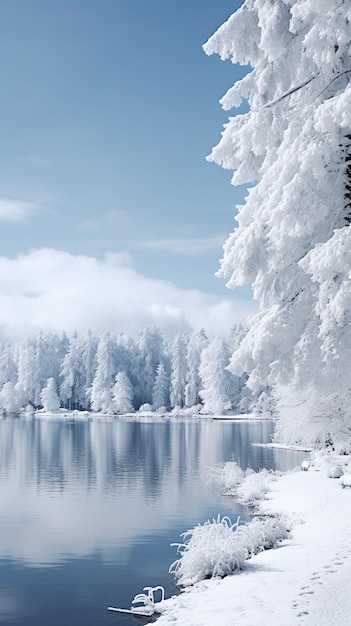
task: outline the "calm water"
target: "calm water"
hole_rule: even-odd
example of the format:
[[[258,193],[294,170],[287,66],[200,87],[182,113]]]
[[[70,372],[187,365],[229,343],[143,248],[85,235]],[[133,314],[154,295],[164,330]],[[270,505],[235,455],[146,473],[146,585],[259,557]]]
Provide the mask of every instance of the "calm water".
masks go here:
[[[88,421],[0,418],[0,624],[35,626],[96,625],[114,624],[123,626],[136,625],[141,621],[106,611],[108,605],[129,607],[133,596],[145,586],[164,584],[167,597],[173,593],[173,578],[168,573],[168,567],[177,555],[170,543],[179,541],[181,532],[220,513],[229,515],[233,522],[238,514],[245,517],[245,509],[211,492],[207,486],[207,469],[220,462],[234,459],[243,467],[289,469],[297,465],[302,457],[294,453],[251,446],[251,442],[269,442],[273,427],[270,422],[170,421]]]

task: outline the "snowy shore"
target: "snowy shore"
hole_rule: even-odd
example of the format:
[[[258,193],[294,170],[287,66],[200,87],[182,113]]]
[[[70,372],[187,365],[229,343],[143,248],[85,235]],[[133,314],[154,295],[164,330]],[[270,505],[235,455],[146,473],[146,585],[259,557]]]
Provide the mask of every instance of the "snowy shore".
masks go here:
[[[158,626],[230,626],[236,624],[243,626],[332,626],[344,626],[350,623],[351,607],[351,595],[349,591],[349,581],[351,577],[351,488],[342,489],[337,479],[328,478],[325,467],[313,467],[307,472],[297,471],[283,476],[271,483],[271,489],[266,498],[260,505],[260,512],[281,516],[291,526],[291,537],[283,542],[275,549],[260,553],[248,561],[243,571],[220,580],[206,580],[166,602],[166,609],[157,622]]]

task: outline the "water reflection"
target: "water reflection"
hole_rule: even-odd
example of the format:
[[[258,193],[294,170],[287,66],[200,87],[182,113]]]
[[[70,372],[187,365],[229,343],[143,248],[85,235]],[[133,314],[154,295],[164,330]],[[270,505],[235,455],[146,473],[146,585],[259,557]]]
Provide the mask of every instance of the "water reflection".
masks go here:
[[[133,420],[62,421],[35,419],[0,419],[0,579],[2,591],[0,595],[0,622],[11,623],[23,623],[22,607],[27,606],[26,623],[38,626],[48,623],[48,612],[59,606],[49,621],[53,624],[77,623],[77,611],[84,611],[84,624],[111,623],[111,617],[100,612],[112,602],[118,586],[128,605],[130,598],[146,584],[164,584],[160,573],[168,580],[167,567],[176,556],[169,546],[170,541],[178,541],[180,532],[217,514],[245,515],[245,510],[226,499],[219,500],[207,488],[207,470],[219,462],[234,459],[244,467],[275,467],[278,461],[281,470],[294,464],[293,457],[285,452],[251,446],[251,442],[269,442],[273,424],[266,422],[243,423],[202,421],[180,421],[144,422]]]

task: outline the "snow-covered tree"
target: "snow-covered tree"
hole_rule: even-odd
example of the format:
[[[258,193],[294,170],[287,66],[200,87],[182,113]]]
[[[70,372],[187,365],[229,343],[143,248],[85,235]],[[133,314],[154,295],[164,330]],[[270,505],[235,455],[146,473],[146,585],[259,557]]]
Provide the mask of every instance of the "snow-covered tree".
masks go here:
[[[239,322],[240,323],[235,323],[232,327],[230,331],[229,338],[229,344],[232,351],[233,352],[235,352],[238,348],[243,340],[247,332],[247,329]]]
[[[87,336],[83,339],[82,350],[83,364],[85,372],[85,378],[86,386],[89,387],[93,380],[96,368],[96,358],[97,352],[98,342],[96,338],[89,329]]]
[[[112,400],[112,395],[111,388],[116,374],[115,357],[115,342],[108,331],[106,331],[101,334],[97,352],[97,367],[94,379],[91,387],[88,391],[91,404],[92,411],[100,411],[104,413],[108,413]]]
[[[0,386],[5,384],[7,382],[11,382],[16,385],[17,379],[17,367],[14,359],[13,348],[11,345],[7,345],[1,350],[0,359]]]
[[[21,405],[25,406],[30,403],[34,406],[35,388],[35,384],[33,375],[35,355],[35,351],[32,339],[26,338],[18,344],[16,351],[17,355],[18,371],[18,380],[16,384],[16,391],[20,399]]]
[[[10,380],[3,385],[3,386],[0,392],[0,410],[5,413],[17,413],[21,407],[21,399],[17,390],[14,384]]]
[[[63,360],[60,374],[61,374],[62,381],[60,387],[60,397],[67,408],[72,409],[79,408],[82,400],[84,401],[86,397],[85,387],[84,389],[85,380],[83,369],[81,342],[77,334],[74,334],[71,339],[69,348]]]
[[[199,392],[201,388],[201,379],[199,373],[201,354],[208,343],[208,340],[205,331],[202,329],[199,333],[190,337],[187,348],[187,353],[186,357],[187,361],[187,367],[185,391],[185,407],[192,407],[200,403]]]
[[[33,397],[33,403],[35,407],[39,407],[41,403],[40,398],[40,394],[47,381],[48,378],[52,372],[53,361],[48,350],[48,343],[43,332],[40,332],[34,339],[33,345],[34,349],[34,355],[32,366]]]
[[[152,405],[155,410],[159,409],[163,407],[167,409],[169,405],[170,382],[164,364],[160,363],[157,368],[155,381],[153,389],[152,398]]]
[[[184,397],[186,383],[187,365],[186,355],[187,349],[187,343],[188,339],[185,335],[178,333],[170,343],[171,370],[170,391],[170,402],[172,408],[177,407],[183,408],[185,399]]]
[[[146,327],[140,334],[138,345],[139,349],[139,355],[134,364],[134,369],[138,383],[135,387],[138,405],[146,403],[152,404],[152,391],[155,380],[157,367],[162,359],[164,346],[163,345],[163,339],[160,330],[154,326],[152,327]]]
[[[219,142],[208,159],[234,171],[233,185],[252,184],[244,206],[238,208],[238,226],[225,245],[220,275],[227,279],[229,287],[250,283],[261,310],[232,359],[231,371],[239,374],[245,370],[249,375],[248,384],[254,389],[267,385],[274,388],[281,417],[278,432],[280,437],[295,441],[303,438],[324,440],[326,432],[336,439],[351,431],[351,383],[349,369],[351,357],[351,110],[350,3],[346,0],[246,0],[240,9],[223,24],[204,46],[206,54],[218,53],[221,57],[249,67],[247,74],[232,87],[220,101],[227,111],[247,100],[250,110],[230,118]]]
[[[221,414],[233,408],[233,403],[235,392],[238,392],[239,384],[239,378],[234,378],[228,370],[230,355],[229,346],[222,337],[215,337],[210,341],[208,345],[203,351],[201,356],[200,373],[202,384],[202,388],[199,393],[204,405],[203,409],[205,412]],[[236,398],[237,403],[239,398]]]
[[[57,391],[56,380],[52,377],[48,379],[46,386],[43,389],[40,395],[41,404],[44,410],[50,412],[57,411],[60,407],[60,400]]]
[[[66,344],[66,338],[60,338],[57,334],[48,332],[49,333],[42,334],[43,340],[45,347],[45,359],[47,370],[43,374],[48,378],[53,377],[58,385],[60,380],[60,373],[62,361],[67,349]]]
[[[115,382],[112,389],[112,401],[109,410],[114,413],[120,414],[127,413],[134,411],[133,402],[133,390],[130,382],[127,375],[124,371],[119,371],[115,378]]]

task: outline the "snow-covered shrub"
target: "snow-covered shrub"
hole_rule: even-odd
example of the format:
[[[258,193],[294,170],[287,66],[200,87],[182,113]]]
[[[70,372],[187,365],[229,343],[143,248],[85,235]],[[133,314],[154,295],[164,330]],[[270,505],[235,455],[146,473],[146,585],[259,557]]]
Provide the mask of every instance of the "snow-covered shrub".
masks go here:
[[[152,412],[152,406],[148,403],[143,403],[139,408],[139,412]]]
[[[233,525],[230,519],[219,515],[216,519],[194,527],[181,535],[185,541],[181,544],[174,544],[181,555],[170,567],[170,573],[174,574],[178,584],[183,587],[192,585],[206,578],[217,577],[222,578],[236,571],[243,569],[245,561],[261,551],[274,547],[277,543],[288,537],[288,530],[282,522],[272,518],[264,520],[255,519],[244,525],[239,525],[239,520]]]
[[[237,463],[232,461],[223,464],[211,469],[209,473],[209,482],[217,488],[221,490],[227,495],[235,495],[237,500],[241,503],[246,504],[263,498],[265,493],[269,490],[270,483],[274,478],[274,473],[264,469],[258,472],[255,472],[249,468],[244,472]]]
[[[344,470],[341,464],[337,463],[330,465],[327,470],[327,476],[330,478],[339,478],[343,475],[344,471]]]
[[[351,487],[351,474],[343,474],[343,475],[339,477],[339,483],[342,488],[349,487]]]
[[[209,473],[209,482],[219,490],[223,490],[226,495],[232,495],[235,491],[237,487],[243,480],[245,475],[244,472],[236,462],[232,461],[217,466],[211,469]]]
[[[349,455],[339,455],[334,451],[322,450],[314,450],[311,454],[311,458],[313,466],[316,470],[324,471],[328,477],[333,478],[339,478],[346,471],[348,471],[347,467],[348,467]]]
[[[250,522],[248,526],[255,538],[255,554],[261,551],[273,548],[281,541],[289,537],[289,529],[283,522],[275,518],[270,517],[262,521],[261,519],[255,518]],[[257,541],[261,533],[261,542]]]
[[[269,491],[270,483],[274,477],[274,473],[264,469],[258,472],[248,469],[243,480],[237,489],[238,500],[242,503],[248,504],[253,501],[263,499],[266,492]]]
[[[29,417],[33,415],[34,414],[34,410],[33,406],[29,404],[30,405],[28,405],[22,409],[23,415],[26,415],[24,416]]]
[[[177,547],[177,552],[182,555],[170,567],[169,571],[175,575],[179,585],[188,586],[207,578],[214,577],[223,577],[238,569],[242,569],[246,555],[240,540],[234,541],[234,532],[237,524],[232,525],[231,521],[227,516],[222,519],[218,516],[217,520],[207,521],[203,524],[199,524],[181,535],[184,539],[184,544],[171,544]]]
[[[182,415],[183,414],[182,409],[181,407],[176,405],[172,408],[171,413],[173,416],[178,417]]]
[[[156,409],[155,410],[156,413],[163,414],[167,413],[168,410],[166,406],[161,406]]]

